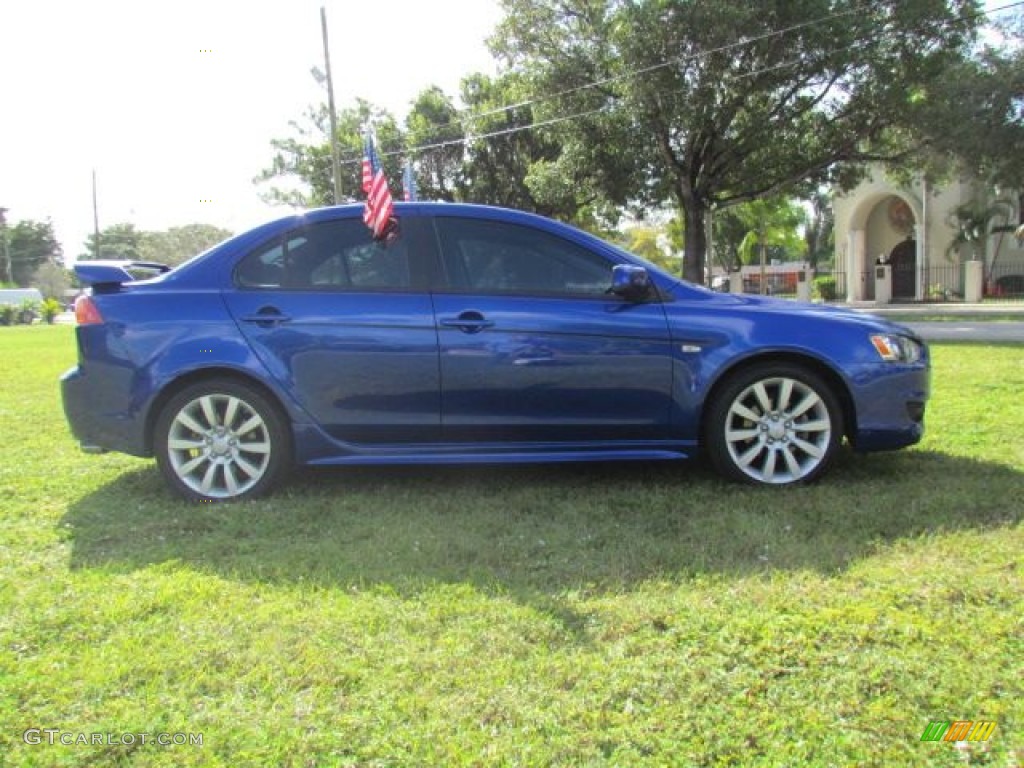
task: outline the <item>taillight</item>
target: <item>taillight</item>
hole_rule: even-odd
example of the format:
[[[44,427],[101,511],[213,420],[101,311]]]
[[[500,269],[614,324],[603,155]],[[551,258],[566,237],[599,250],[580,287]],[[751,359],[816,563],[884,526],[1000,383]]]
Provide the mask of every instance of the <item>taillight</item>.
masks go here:
[[[97,306],[90,296],[83,295],[77,298],[74,305],[76,322],[80,326],[104,323],[103,318]]]

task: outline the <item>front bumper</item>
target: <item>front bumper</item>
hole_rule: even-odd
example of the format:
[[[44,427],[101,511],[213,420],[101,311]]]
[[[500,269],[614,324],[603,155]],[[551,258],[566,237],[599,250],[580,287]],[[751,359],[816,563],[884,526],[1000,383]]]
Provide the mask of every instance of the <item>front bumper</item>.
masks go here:
[[[924,435],[926,405],[930,392],[930,370],[927,365],[908,365],[881,364],[866,366],[856,374],[853,392],[857,424],[850,437],[855,449],[864,452],[894,450],[918,443]]]

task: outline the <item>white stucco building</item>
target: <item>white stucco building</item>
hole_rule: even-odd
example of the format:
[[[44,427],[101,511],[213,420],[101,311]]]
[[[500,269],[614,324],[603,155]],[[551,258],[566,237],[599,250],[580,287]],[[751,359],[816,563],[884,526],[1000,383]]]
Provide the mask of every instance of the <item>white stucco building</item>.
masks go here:
[[[893,182],[879,166],[856,188],[834,199],[835,231],[835,265],[839,293],[849,301],[874,301],[875,266],[881,258],[892,266],[892,301],[920,301],[937,297],[962,295],[964,284],[963,262],[973,257],[970,252],[949,252],[956,233],[951,217],[957,207],[985,197],[985,190],[970,181],[961,180],[937,190],[920,181],[908,187]],[[985,291],[987,295],[1024,291],[1024,244],[1008,232],[989,236],[985,248],[984,261]],[[1006,224],[1019,225],[1024,221],[1019,194],[1004,196],[1012,210]]]

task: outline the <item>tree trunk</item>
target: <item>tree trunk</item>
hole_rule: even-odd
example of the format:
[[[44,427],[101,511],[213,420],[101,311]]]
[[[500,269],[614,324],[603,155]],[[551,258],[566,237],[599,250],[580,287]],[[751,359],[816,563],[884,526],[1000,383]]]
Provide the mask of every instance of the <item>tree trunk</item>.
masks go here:
[[[682,202],[682,215],[684,219],[684,241],[683,278],[691,282],[701,285],[705,285],[705,262],[707,243],[707,235],[705,223],[706,206],[698,196],[688,194]]]

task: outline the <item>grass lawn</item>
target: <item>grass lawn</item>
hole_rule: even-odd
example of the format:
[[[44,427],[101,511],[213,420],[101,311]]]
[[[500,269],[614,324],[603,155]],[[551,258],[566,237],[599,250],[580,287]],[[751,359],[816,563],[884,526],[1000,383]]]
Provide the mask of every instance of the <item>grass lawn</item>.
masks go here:
[[[939,314],[929,314],[925,311],[916,313],[892,311],[884,312],[884,317],[888,320],[899,323],[912,322],[949,322],[953,323],[972,322],[1019,322],[1024,320],[1024,312],[1014,314],[1008,313],[982,312],[957,314],[953,312]]]
[[[0,475],[0,761],[5,766],[869,766],[1021,766],[1024,753],[1024,347],[934,345],[934,390],[925,442],[910,451],[868,456],[845,454],[822,484],[790,490],[747,489],[725,483],[698,464],[492,468],[340,469],[302,472],[274,498],[237,505],[187,505],[170,498],[153,463],[115,455],[80,455],[63,422],[56,377],[74,362],[73,330],[68,327],[0,328],[0,434],[6,447]],[[965,748],[920,740],[930,720],[995,720],[991,740]],[[154,745],[157,734],[191,734],[203,744]]]

